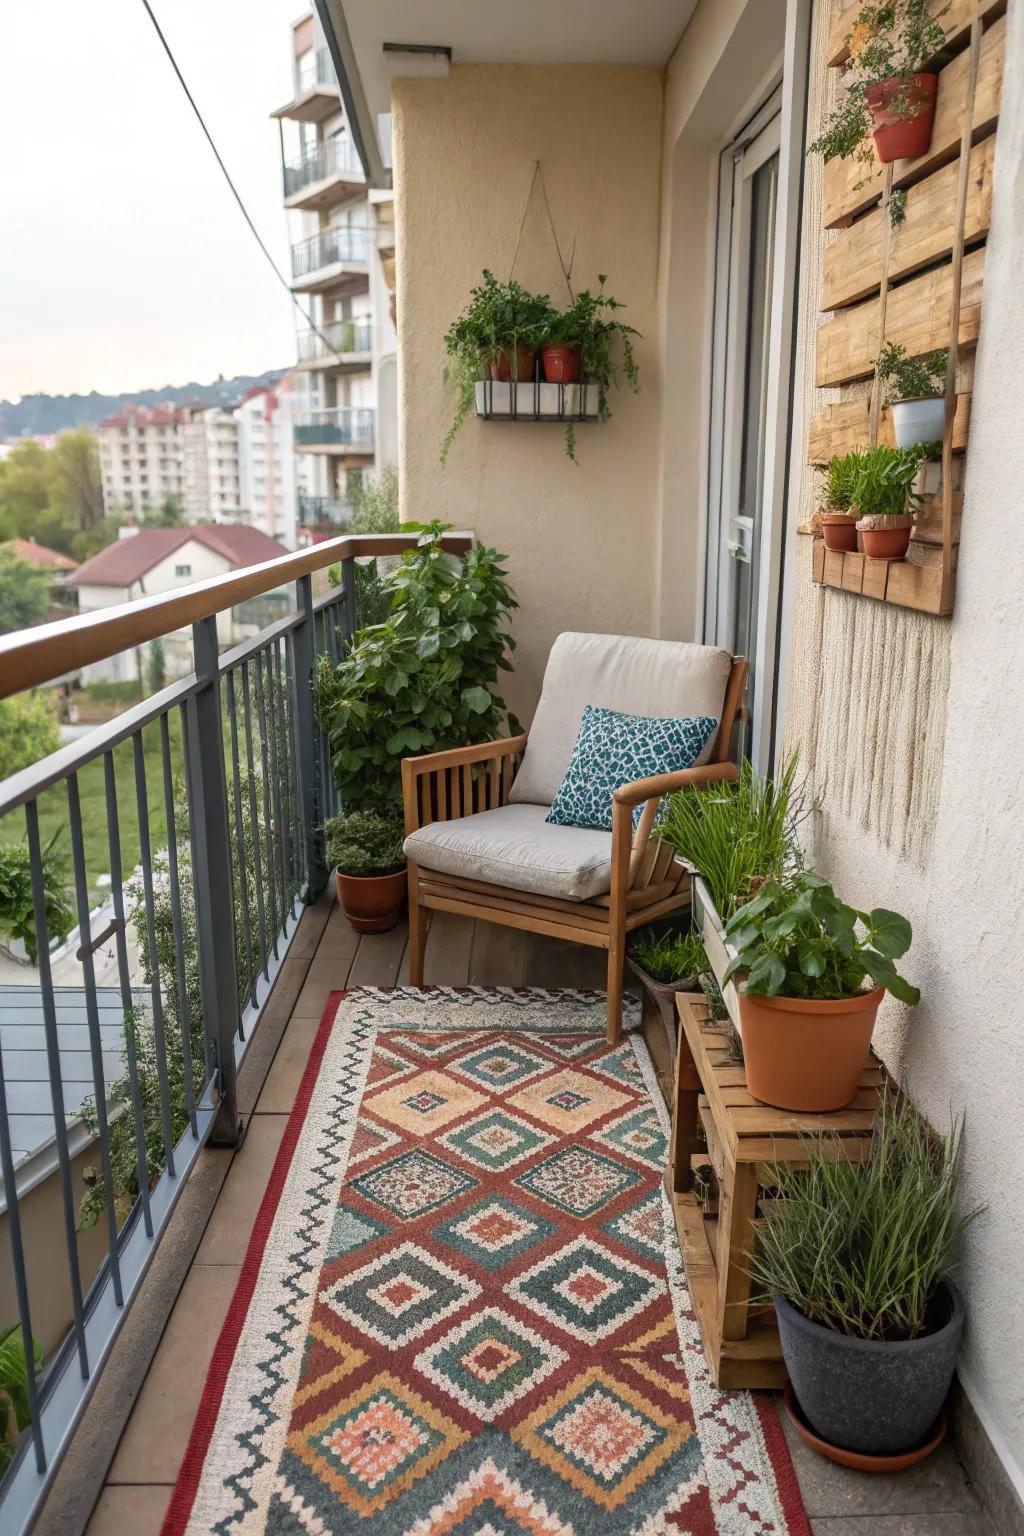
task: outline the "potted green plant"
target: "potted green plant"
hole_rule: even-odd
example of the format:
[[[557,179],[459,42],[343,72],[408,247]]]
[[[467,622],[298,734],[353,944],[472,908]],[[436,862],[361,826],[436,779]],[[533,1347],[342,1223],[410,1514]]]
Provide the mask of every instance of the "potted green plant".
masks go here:
[[[923,456],[921,449],[905,449],[880,445],[859,455],[853,503],[858,516],[856,531],[862,537],[864,554],[871,559],[898,561],[905,559],[908,550],[916,511],[922,499],[913,489]]]
[[[710,968],[700,936],[691,930],[683,931],[670,927],[661,931],[654,925],[649,925],[630,934],[627,950],[627,961],[658,1008],[667,1027],[672,1028],[675,1022],[675,994],[681,991],[692,992],[700,990],[702,974]]]
[[[823,1455],[869,1470],[894,1469],[928,1453],[942,1436],[936,1428],[953,1375],[964,1318],[963,1300],[951,1279],[960,1233],[978,1212],[957,1216],[962,1147],[962,1120],[946,1139],[935,1134],[908,1100],[887,1094],[882,1101],[868,1162],[836,1160],[833,1146],[809,1137],[807,1165],[772,1167],[768,1177],[777,1198],[768,1201],[748,1267],[758,1293],[774,1300],[785,1364],[793,1388],[786,1401],[797,1427]]]
[[[867,171],[875,159],[884,164],[900,158],[920,156],[927,151],[931,138],[937,83],[937,74],[924,68],[945,45],[945,31],[939,19],[931,11],[930,0],[892,0],[886,4],[871,2],[861,6],[847,40],[850,55],[846,63],[839,102],[809,152],[819,152],[826,162],[835,157],[855,157]],[[874,154],[868,136],[874,139]]]
[[[325,822],[324,828],[327,862],[336,872],[337,899],[352,927],[358,932],[378,932],[393,928],[400,915],[406,891],[403,824],[399,815],[366,809],[351,811]]]
[[[919,358],[908,358],[904,347],[896,343],[886,343],[880,353],[876,366],[877,375],[886,385],[886,404],[891,408],[896,447],[907,449],[920,445],[941,444],[944,432],[945,410],[945,387],[948,363],[948,349],[939,349]]]
[[[633,339],[641,333],[616,318],[616,312],[624,307],[620,301],[605,293],[606,275],[600,273],[597,293],[585,289],[576,295],[567,310],[550,312],[541,337],[541,354],[545,380],[550,383],[574,383],[582,378],[585,391],[589,384],[597,387],[596,415],[603,421],[611,417],[607,394],[621,373],[635,393],[639,390],[638,370],[633,350]],[[573,422],[567,422],[566,449],[569,457],[575,460],[575,431]]]
[[[844,1107],[855,1096],[867,1059],[878,1007],[886,990],[911,1006],[919,1000],[919,990],[899,975],[893,962],[908,951],[913,935],[907,919],[883,908],[863,913],[841,902],[825,878],[804,870],[788,880],[771,879],[729,919],[724,930],[736,951],[725,971],[725,981],[738,977],[740,1021],[749,1092],[762,1102],[793,1111],[820,1113]]]
[[[444,344],[449,360],[444,377],[455,386],[456,414],[442,445],[441,462],[446,461],[453,439],[475,402],[477,381],[489,372],[491,379],[511,386],[534,380],[537,350],[553,310],[548,295],[533,294],[512,279],[502,283],[485,268],[482,283],[471,290],[470,302],[445,333]]]
[[[851,452],[841,456],[833,456],[823,468],[824,481],[818,515],[826,548],[833,551],[855,551],[857,547],[856,527],[857,515],[853,508],[860,458],[860,453]]]

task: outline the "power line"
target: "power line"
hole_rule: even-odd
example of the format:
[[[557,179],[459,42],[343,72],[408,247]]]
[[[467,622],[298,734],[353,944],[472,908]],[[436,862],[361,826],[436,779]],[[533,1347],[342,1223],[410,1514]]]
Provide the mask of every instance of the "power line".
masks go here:
[[[142,0],[143,5],[214,156],[234,199],[261,251],[278,280],[288,293],[290,299],[309,326],[334,356],[339,355],[334,347],[300,303],[291,286],[279,268],[255,225],[219,151],[148,0]]]

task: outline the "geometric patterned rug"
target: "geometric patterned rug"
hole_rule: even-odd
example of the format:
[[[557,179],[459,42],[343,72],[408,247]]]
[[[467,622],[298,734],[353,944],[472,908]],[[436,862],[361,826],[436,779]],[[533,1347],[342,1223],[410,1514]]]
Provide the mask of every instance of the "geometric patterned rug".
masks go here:
[[[771,1398],[710,1387],[663,1188],[667,1115],[633,1011],[619,1046],[606,1044],[604,994],[538,989],[366,989],[330,998],[258,1219],[165,1523],[162,1536],[346,1536],[371,1529],[387,1536],[808,1536],[809,1528]]]

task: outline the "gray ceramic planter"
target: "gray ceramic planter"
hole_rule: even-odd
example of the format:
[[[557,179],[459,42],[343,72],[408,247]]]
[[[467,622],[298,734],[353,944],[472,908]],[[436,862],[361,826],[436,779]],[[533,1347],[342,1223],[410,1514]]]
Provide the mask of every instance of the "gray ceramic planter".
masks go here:
[[[867,1455],[896,1455],[920,1444],[936,1422],[951,1384],[963,1327],[964,1309],[959,1290],[948,1280],[943,1286],[950,1304],[950,1319],[937,1332],[909,1341],[888,1343],[844,1336],[808,1319],[780,1296],[774,1297],[784,1359],[800,1409],[813,1430],[832,1445]]]
[[[627,962],[631,970],[640,980],[660,1011],[667,1028],[675,1028],[675,993],[682,991],[700,991],[700,985],[698,976],[683,977],[668,983],[659,982],[652,976],[631,957],[627,956]]]

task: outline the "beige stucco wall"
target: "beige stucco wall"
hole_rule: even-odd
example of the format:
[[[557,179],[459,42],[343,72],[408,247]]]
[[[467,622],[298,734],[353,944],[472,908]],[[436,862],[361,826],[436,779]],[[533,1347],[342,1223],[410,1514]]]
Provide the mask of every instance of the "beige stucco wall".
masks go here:
[[[443,518],[506,552],[519,601],[517,670],[507,689],[509,702],[528,720],[552,640],[563,629],[650,634],[660,425],[656,309],[662,86],[657,72],[638,68],[454,66],[447,80],[396,80],[392,100],[398,246],[397,293],[400,372],[400,479],[403,519]],[[613,392],[613,420],[577,430],[579,464],[566,458],[562,430],[550,424],[481,422],[472,416],[464,425],[443,468],[437,458],[453,405],[443,379],[443,333],[465,304],[484,266],[507,277],[536,159],[540,158],[562,250],[575,246],[574,286],[595,286],[599,271],[609,275],[609,291],[628,306],[623,317],[644,333],[637,350],[643,393]],[[566,291],[538,190],[531,204],[515,273],[525,284],[560,299]]]

